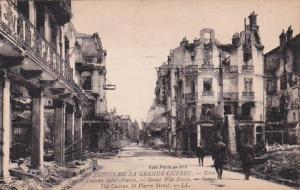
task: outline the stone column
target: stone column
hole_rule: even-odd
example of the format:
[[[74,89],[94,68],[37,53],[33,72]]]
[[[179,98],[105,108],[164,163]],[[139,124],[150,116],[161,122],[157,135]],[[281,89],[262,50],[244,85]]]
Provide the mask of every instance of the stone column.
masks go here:
[[[82,114],[81,105],[77,102],[75,101],[76,108],[75,115],[75,119],[74,117],[75,123],[75,128],[74,135],[75,139],[74,140],[76,144],[75,150],[76,150],[75,160],[76,159],[82,159],[82,153],[83,141],[82,136],[83,138],[83,134],[82,127],[83,129],[82,118]]]
[[[54,135],[54,159],[57,163],[62,164],[64,164],[65,160],[65,154],[64,156],[65,149],[64,151],[65,139],[65,104],[63,101],[59,100],[55,100],[54,102],[53,100],[55,117]]]
[[[30,92],[32,99],[31,109],[32,121],[32,147],[31,160],[31,164],[34,169],[38,169],[42,167],[43,167],[44,158],[43,160],[44,152],[44,100],[43,92],[44,91],[35,89],[36,90],[30,90],[33,92]]]
[[[257,127],[254,123],[253,128],[253,135],[252,144],[255,145],[257,141],[256,134],[256,127]]]
[[[73,148],[74,143],[74,119],[75,121],[74,107],[73,105],[70,105],[66,106],[66,123],[65,136],[66,140],[65,140],[67,148],[68,148],[70,152],[71,150],[73,153],[74,147]],[[69,154],[69,158],[73,160],[73,158],[74,156],[72,152],[70,156]]]
[[[11,120],[11,115],[10,94],[10,82],[8,78],[1,76],[0,79],[0,113],[1,111],[0,118],[0,170],[0,180],[6,182],[10,180],[9,168],[10,150],[10,142]]]
[[[232,154],[237,154],[236,145],[236,141],[235,124],[234,115],[226,115],[225,118],[226,118],[225,121],[226,121],[225,126],[227,126],[228,142],[227,141],[228,151]]]
[[[200,147],[201,145],[201,125],[199,124],[197,124],[197,147]]]

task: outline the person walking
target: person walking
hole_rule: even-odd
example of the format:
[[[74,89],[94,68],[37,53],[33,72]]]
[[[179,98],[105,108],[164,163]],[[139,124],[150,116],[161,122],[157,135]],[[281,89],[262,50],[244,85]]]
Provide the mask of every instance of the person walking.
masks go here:
[[[243,147],[242,148],[242,152],[241,156],[243,172],[245,173],[245,180],[249,180],[250,174],[254,159],[254,150],[253,146],[249,143],[248,139],[245,139],[245,143]]]
[[[222,137],[220,136],[218,137],[217,138],[217,143],[215,143],[214,150],[212,156],[213,161],[214,159],[214,165],[216,172],[217,170],[218,178],[221,179],[222,179],[223,170],[223,166],[225,162],[227,156],[226,151],[226,146],[222,141]]]
[[[200,144],[199,148],[198,146],[196,150],[196,155],[198,158],[199,166],[203,166],[204,165],[204,161],[205,153],[204,146],[203,148]]]

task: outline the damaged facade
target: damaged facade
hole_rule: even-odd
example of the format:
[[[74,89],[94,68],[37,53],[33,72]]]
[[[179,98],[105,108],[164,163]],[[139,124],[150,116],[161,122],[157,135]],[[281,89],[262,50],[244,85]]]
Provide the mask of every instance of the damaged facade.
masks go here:
[[[266,102],[266,140],[270,143],[291,144],[300,143],[299,114],[299,99],[300,93],[299,89],[300,85],[299,83],[300,71],[300,58],[299,54],[300,46],[300,35],[293,37],[293,31],[290,26],[286,32],[282,32],[279,37],[279,46],[269,52],[265,56],[266,95],[267,93]]]
[[[96,136],[97,148],[101,149],[100,135],[106,130],[108,124],[105,91],[106,87],[106,77],[105,60],[106,52],[102,47],[101,41],[97,33],[90,35],[78,34],[70,21],[72,17],[71,6],[71,0],[47,1],[30,1],[2,0],[0,4],[0,71],[1,75],[0,82],[0,111],[0,178],[5,181],[10,180],[9,169],[10,163],[18,162],[18,159],[30,158],[32,169],[42,169],[45,161],[54,161],[60,165],[64,165],[71,161],[83,158],[83,145],[95,143],[90,138],[90,133],[83,134],[83,131],[88,131],[94,128]]]
[[[227,143],[232,152],[236,152],[236,144],[239,145],[247,138],[254,144],[258,141],[263,141],[264,120],[263,55],[263,47],[259,34],[259,27],[256,19],[257,15],[254,12],[249,15],[249,24],[245,24],[243,32],[233,34],[232,44],[221,44],[215,37],[214,30],[207,28],[200,30],[200,38],[196,38],[192,43],[185,38],[181,41],[180,46],[172,50],[168,58],[167,64],[164,64],[158,69],[165,70],[165,76],[158,79],[162,82],[157,82],[156,97],[156,102],[162,102],[165,108],[165,112],[161,115],[168,117],[168,142],[169,147],[182,151],[194,151],[196,147],[201,145],[209,149],[212,147],[217,135],[222,135]],[[166,83],[163,87],[159,84]]]
[[[88,97],[88,102],[86,107],[86,111],[83,117],[83,129],[85,145],[89,149],[104,151],[108,148],[109,138],[108,132],[110,124],[109,121],[110,121],[107,110],[107,105],[105,89],[106,81],[106,65],[105,61],[106,57],[106,51],[103,49],[101,40],[97,33],[90,35],[77,33],[76,36],[75,52],[76,56],[75,62],[76,64],[76,75],[78,79],[77,83],[81,86]]]

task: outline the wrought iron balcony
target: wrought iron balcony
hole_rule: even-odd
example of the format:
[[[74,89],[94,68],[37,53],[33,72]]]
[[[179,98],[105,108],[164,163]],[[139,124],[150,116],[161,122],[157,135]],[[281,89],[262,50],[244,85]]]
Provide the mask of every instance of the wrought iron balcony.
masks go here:
[[[214,96],[214,92],[212,91],[203,91],[202,94],[202,96]]]
[[[18,11],[16,6],[12,2],[11,0],[2,0],[0,3],[0,32],[10,41],[18,47],[25,50],[27,56],[31,58],[37,62],[40,66],[45,68],[54,74],[58,79],[62,79],[63,81],[76,88],[77,85],[73,82],[73,78],[72,71],[68,62],[67,62],[62,58],[45,38],[38,32],[33,24],[29,21]]]
[[[254,65],[252,64],[244,64],[246,65],[242,65],[242,70],[245,71],[252,71],[254,69]]]
[[[254,97],[254,91],[243,91],[242,95],[245,97]]]
[[[188,102],[193,102],[198,100],[198,93],[188,93],[186,94],[185,95],[185,101]]]

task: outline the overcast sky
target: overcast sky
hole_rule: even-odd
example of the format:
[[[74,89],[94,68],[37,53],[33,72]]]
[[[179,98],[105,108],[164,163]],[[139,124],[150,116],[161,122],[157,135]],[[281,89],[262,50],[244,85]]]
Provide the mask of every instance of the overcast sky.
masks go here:
[[[102,40],[103,45],[107,52],[107,79],[113,84],[117,84],[116,91],[108,91],[108,104],[109,108],[116,107],[119,114],[127,114],[140,122],[142,119],[146,120],[147,116],[147,112],[153,101],[156,78],[156,73],[155,68],[161,64],[166,60],[170,50],[178,46],[183,37],[186,36],[190,41],[199,36],[199,31],[203,28],[209,27],[215,30],[216,38],[222,43],[230,43],[233,33],[243,31],[244,19],[254,10],[258,15],[258,23],[263,44],[265,45],[265,53],[279,45],[279,41],[278,37],[282,30],[287,29],[289,25],[293,25],[294,35],[299,33],[300,29],[300,1],[296,0],[263,0],[259,1],[223,0],[218,1],[204,0],[193,1],[186,0],[178,1],[154,0],[110,1],[106,0],[104,1],[72,0],[72,7],[74,16],[72,21],[77,31],[83,33],[91,33],[98,32]]]

